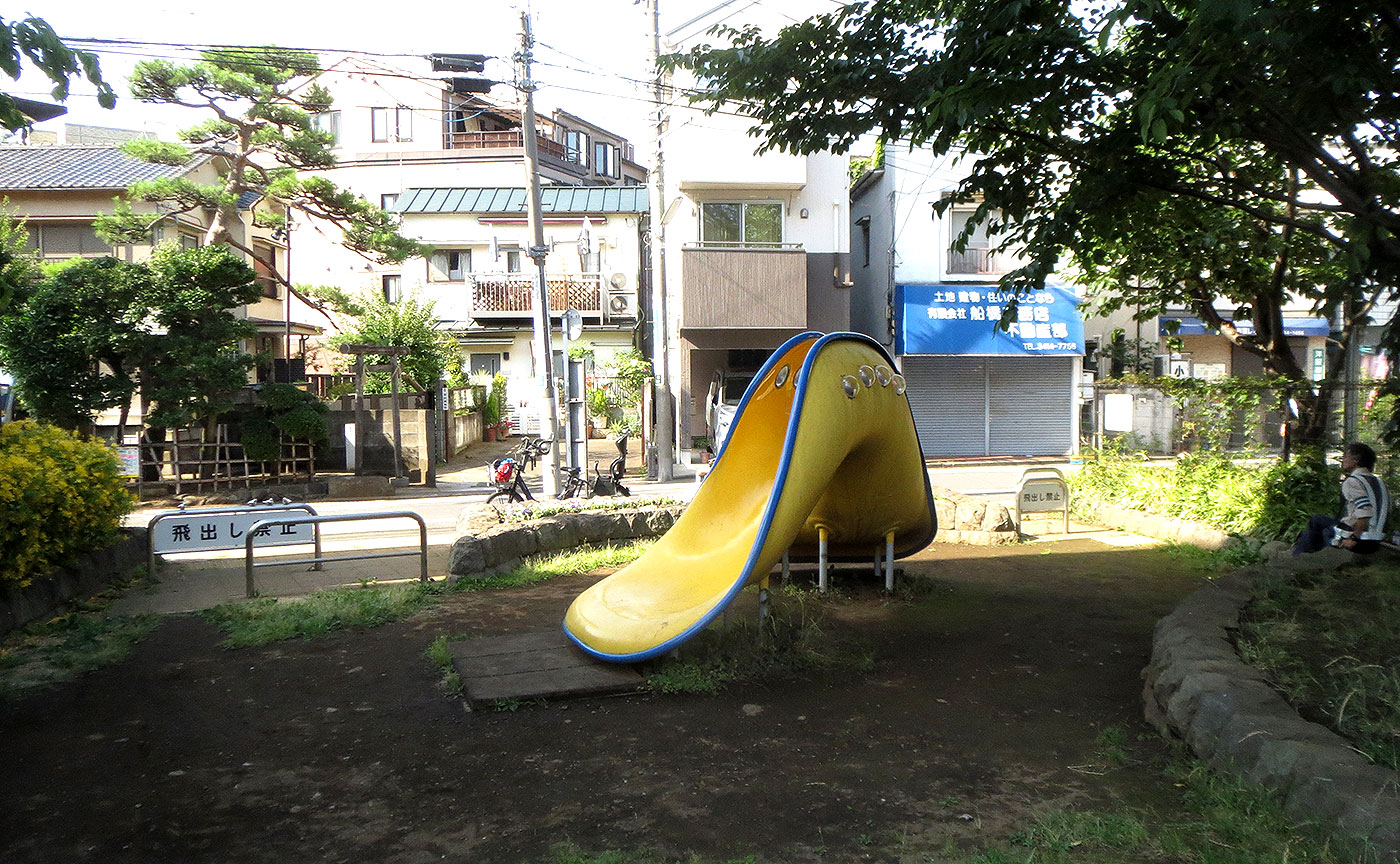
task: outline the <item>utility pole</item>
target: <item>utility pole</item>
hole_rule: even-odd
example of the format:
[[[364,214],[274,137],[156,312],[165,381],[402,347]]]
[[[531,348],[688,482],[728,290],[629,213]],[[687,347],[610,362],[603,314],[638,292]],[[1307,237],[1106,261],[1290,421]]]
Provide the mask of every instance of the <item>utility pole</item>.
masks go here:
[[[551,498],[559,492],[559,448],[557,396],[553,370],[548,289],[545,266],[549,250],[544,241],[538,171],[538,154],[533,97],[535,86],[531,77],[533,39],[529,11],[522,11],[522,42],[519,57],[521,70],[517,86],[524,96],[523,125],[524,150],[528,192],[527,221],[533,243],[526,253],[537,265],[533,321],[535,350],[538,357],[543,387],[543,404],[541,408],[541,435],[550,440],[548,461],[542,470],[543,493]]]
[[[663,139],[666,124],[665,91],[662,71],[659,65],[660,49],[659,0],[649,0],[652,22],[652,40],[650,56],[654,77],[653,96],[656,112],[653,142],[653,166],[649,175],[651,239],[650,258],[652,277],[652,295],[653,369],[655,376],[653,451],[657,479],[664,482],[673,479],[676,450],[675,445],[675,415],[672,397],[668,344],[668,325],[663,217],[665,205]]]

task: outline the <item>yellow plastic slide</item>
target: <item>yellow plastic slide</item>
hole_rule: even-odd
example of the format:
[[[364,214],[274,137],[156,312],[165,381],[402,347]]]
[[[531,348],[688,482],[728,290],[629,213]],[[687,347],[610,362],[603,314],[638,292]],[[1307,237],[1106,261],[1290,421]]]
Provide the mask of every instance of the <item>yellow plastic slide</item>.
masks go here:
[[[673,649],[705,628],[748,582],[765,579],[788,549],[796,560],[815,558],[820,530],[825,530],[831,560],[869,560],[892,532],[897,558],[923,549],[937,531],[932,496],[903,381],[880,344],[855,333],[803,334],[790,340],[768,360],[740,402],[729,437],[694,500],[673,527],[643,557],[584,591],[572,604],[563,622],[567,635],[588,654],[617,663],[642,661]]]

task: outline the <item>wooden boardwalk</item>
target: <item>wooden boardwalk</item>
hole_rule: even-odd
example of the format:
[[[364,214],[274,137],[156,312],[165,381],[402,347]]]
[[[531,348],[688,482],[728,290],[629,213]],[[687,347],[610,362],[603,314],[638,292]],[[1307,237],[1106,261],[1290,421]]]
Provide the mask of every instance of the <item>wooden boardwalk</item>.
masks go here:
[[[643,678],[632,666],[606,663],[591,658],[571,643],[559,627],[499,637],[485,637],[450,643],[453,667],[463,681],[466,698],[473,707],[493,704],[499,701],[609,694],[637,690]]]

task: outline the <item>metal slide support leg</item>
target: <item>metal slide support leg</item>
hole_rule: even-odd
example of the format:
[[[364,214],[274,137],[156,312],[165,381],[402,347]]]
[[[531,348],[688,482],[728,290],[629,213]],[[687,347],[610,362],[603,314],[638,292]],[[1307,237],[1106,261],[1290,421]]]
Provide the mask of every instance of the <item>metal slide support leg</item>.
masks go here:
[[[790,583],[790,560],[788,551],[785,551],[782,556],[781,563],[781,578],[782,584],[786,586]]]
[[[769,577],[764,577],[759,584],[759,622],[761,626],[767,622],[770,612],[769,589]]]
[[[828,588],[828,530],[824,527],[819,527],[819,538],[818,585],[820,593],[825,594]]]
[[[885,564],[885,590],[892,593],[894,589],[894,571],[893,567],[894,551],[894,533],[892,532],[886,535],[884,566]]]

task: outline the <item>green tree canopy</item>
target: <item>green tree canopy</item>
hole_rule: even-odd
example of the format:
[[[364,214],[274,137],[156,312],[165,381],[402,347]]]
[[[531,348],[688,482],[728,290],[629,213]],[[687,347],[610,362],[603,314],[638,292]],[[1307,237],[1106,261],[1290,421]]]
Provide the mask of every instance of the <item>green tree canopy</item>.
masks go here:
[[[16,81],[20,78],[26,61],[44,73],[53,84],[52,98],[59,102],[66,101],[69,94],[70,78],[83,77],[96,87],[98,102],[104,108],[114,108],[116,98],[110,86],[102,78],[97,57],[89,52],[72,50],[66,46],[47,22],[39,18],[30,17],[20,20],[0,21],[0,69]],[[12,131],[31,125],[32,121],[24,113],[11,95],[0,92],[0,128]]]
[[[321,67],[312,52],[273,47],[218,48],[203,52],[201,61],[187,66],[160,60],[139,63],[129,83],[134,97],[146,103],[175,105],[209,111],[211,118],[180,133],[182,144],[141,139],[124,145],[128,155],[153,163],[183,165],[198,157],[215,157],[228,167],[218,183],[200,184],[188,178],[164,178],[135,183],[128,189],[128,197],[161,205],[157,214],[138,214],[123,200],[96,224],[99,234],[114,245],[148,242],[153,227],[182,213],[205,210],[215,213],[204,238],[207,244],[226,244],[255,259],[254,250],[237,233],[239,199],[250,192],[308,216],[335,224],[342,230],[345,246],[377,261],[395,263],[423,252],[423,247],[399,234],[397,217],[318,176],[302,176],[302,172],[334,167],[333,136],[316,128],[312,116],[331,107],[331,94],[313,81]],[[285,217],[260,213],[259,224],[270,229],[284,226]],[[261,261],[287,288],[292,288],[271,260]]]
[[[141,291],[139,267],[112,258],[78,259],[43,281],[15,314],[0,320],[0,363],[15,376],[21,401],[37,417],[70,429],[84,429],[97,411],[128,404],[135,389],[134,368],[142,347],[144,310],[136,298]]]
[[[256,299],[260,290],[249,267],[222,246],[185,250],[164,247],[146,263],[130,264],[113,258],[73,259],[40,281],[29,299],[0,321],[0,363],[15,375],[20,398],[37,417],[68,428],[83,429],[98,411],[115,407],[125,408],[139,388],[148,425],[162,427],[184,426],[197,421],[209,422],[233,405],[233,395],[244,386],[255,359],[240,349],[238,341],[254,334],[251,323],[234,317],[231,309]]]
[[[379,294],[368,292],[358,301],[361,311],[353,331],[334,336],[329,342],[332,348],[349,344],[381,345],[412,348],[412,352],[402,358],[402,368],[418,387],[430,388],[447,376],[448,370],[461,367],[455,339],[437,327],[435,305],[432,301],[422,302],[415,296],[407,296],[397,302],[389,302]],[[366,392],[389,392],[390,382],[387,374],[366,374]],[[390,358],[385,355],[365,354],[366,364],[387,364]]]
[[[1400,185],[1396,175],[1400,66],[1400,20],[1391,4],[1368,0],[1318,4],[1301,0],[1126,0],[1093,7],[1064,0],[869,0],[787,27],[771,39],[752,28],[720,28],[726,47],[702,46],[666,62],[691,68],[714,88],[704,99],[717,108],[730,100],[754,120],[763,147],[809,153],[830,148],[842,153],[866,133],[961,156],[967,174],[943,203],[978,202],[969,232],[982,222],[1001,243],[1020,247],[1030,264],[1003,279],[1003,286],[1022,291],[1040,287],[1067,251],[1108,296],[1151,312],[1182,301],[1280,374],[1301,377],[1281,335],[1280,306],[1288,291],[1312,301],[1320,314],[1341,314],[1346,342],[1400,275]],[[1220,293],[1254,320],[1256,336],[1240,333],[1213,312]],[[1305,434],[1320,435],[1326,401],[1307,417]]]

